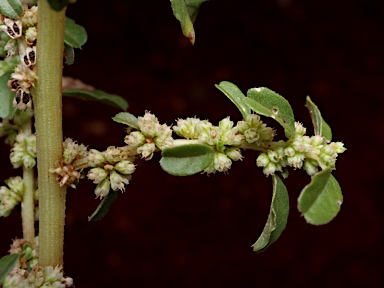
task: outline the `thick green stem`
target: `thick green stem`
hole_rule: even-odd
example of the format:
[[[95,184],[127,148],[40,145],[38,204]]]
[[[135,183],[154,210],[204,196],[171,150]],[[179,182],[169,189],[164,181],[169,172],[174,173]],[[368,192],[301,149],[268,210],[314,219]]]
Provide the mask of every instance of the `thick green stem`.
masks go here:
[[[22,221],[23,235],[23,239],[31,243],[32,243],[35,237],[34,216],[34,206],[35,208],[34,199],[34,172],[33,168],[30,169],[23,167],[23,179],[25,190],[24,188],[24,193],[23,200],[21,204],[22,210]]]
[[[61,100],[64,38],[65,9],[60,12],[52,10],[46,0],[38,0],[38,7],[37,72],[38,80],[33,95],[34,102],[38,165],[39,210],[40,214],[39,229],[39,262],[40,266],[63,265],[64,224],[65,216],[65,202],[66,190],[58,185],[54,175],[47,171],[54,166],[56,161],[61,161],[63,137],[62,132],[62,98]]]

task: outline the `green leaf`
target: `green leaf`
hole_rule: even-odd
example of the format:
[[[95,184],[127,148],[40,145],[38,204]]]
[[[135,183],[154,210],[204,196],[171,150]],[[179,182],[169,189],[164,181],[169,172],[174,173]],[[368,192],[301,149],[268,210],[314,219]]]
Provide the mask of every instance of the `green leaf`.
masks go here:
[[[289,201],[288,192],[280,177],[274,174],[273,177],[273,192],[272,201],[268,218],[267,222],[262,233],[256,242],[252,245],[254,252],[263,252],[273,243],[279,238],[282,232],[286,227],[289,211]]]
[[[105,216],[116,199],[118,195],[118,191],[116,191],[110,190],[110,191],[107,196],[103,198],[99,205],[92,215],[88,217],[88,221],[97,221],[104,217]]]
[[[287,137],[295,134],[294,115],[291,107],[289,103],[285,98],[273,91],[264,87],[259,88],[255,88],[249,89],[247,93],[247,97],[245,101],[249,106],[252,110],[261,115],[270,117],[274,119],[285,129],[285,133]]]
[[[20,256],[19,254],[12,254],[4,256],[0,260],[0,285],[2,285],[7,275],[15,266]]]
[[[10,89],[7,84],[8,80],[9,80],[12,73],[13,72],[9,71],[0,76],[0,118],[11,118],[14,114],[16,110],[12,103],[15,95]]]
[[[138,121],[138,119],[133,115],[127,112],[122,112],[115,115],[112,119],[116,122],[127,125],[137,130],[139,130]]]
[[[74,62],[74,51],[73,47],[69,46],[68,44],[64,43],[64,51],[65,63],[68,65],[72,65]]]
[[[70,1],[71,0],[47,0],[53,10],[58,11],[58,12],[62,10],[63,8],[67,6]]]
[[[195,43],[195,32],[193,24],[196,19],[200,5],[207,0],[171,0],[171,3],[174,15],[180,22],[184,36],[186,36],[190,41],[192,45]]]
[[[307,96],[306,101],[306,105],[309,110],[312,120],[313,125],[314,127],[315,135],[319,135],[324,137],[326,140],[331,141],[332,139],[332,132],[330,127],[324,120],[321,115],[320,111],[316,105],[312,101],[309,96]]]
[[[225,81],[222,81],[218,86],[216,83],[215,87],[225,94],[236,106],[245,119],[247,115],[251,114],[251,110],[248,105],[245,101],[246,97],[245,96],[237,86],[230,82]]]
[[[187,145],[178,146],[170,148],[167,148],[162,151],[162,159],[160,160],[160,164],[163,170],[172,175],[177,176],[187,176],[195,174],[202,171],[208,167],[212,162],[214,158],[214,153],[213,149],[209,146],[204,144],[185,144]]]
[[[101,90],[94,90],[74,89],[66,89],[68,90],[63,90],[63,96],[67,96],[76,97],[93,100],[99,101],[121,109],[125,111],[127,110],[128,106],[128,104],[126,100],[118,95],[110,94]]]
[[[74,48],[80,48],[86,43],[87,39],[87,34],[83,26],[77,24],[71,19],[67,17],[65,20],[65,26],[64,43]]]
[[[20,0],[0,0],[0,14],[4,15],[10,18],[15,19],[19,17],[23,12],[22,3],[21,4]]]
[[[302,191],[298,199],[298,208],[308,223],[315,225],[321,225],[330,222],[338,213],[343,200],[341,189],[336,179],[331,174],[331,169],[329,168],[319,172],[312,177],[311,182]]]

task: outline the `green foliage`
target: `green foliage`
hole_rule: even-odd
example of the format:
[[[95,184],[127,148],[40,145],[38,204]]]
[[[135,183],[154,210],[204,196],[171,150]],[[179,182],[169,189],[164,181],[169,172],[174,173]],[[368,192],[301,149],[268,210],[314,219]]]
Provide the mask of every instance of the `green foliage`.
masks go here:
[[[116,191],[110,190],[110,191],[107,196],[103,198],[103,199],[100,203],[97,208],[92,215],[88,217],[88,221],[97,221],[104,217],[105,216],[116,199],[118,195],[118,192]]]
[[[9,71],[0,76],[0,118],[12,118],[16,110],[12,103],[14,98],[15,93],[11,92],[11,91],[7,85],[8,80],[10,79],[10,75],[13,73]]]
[[[51,8],[56,11],[60,11],[65,7],[67,6],[70,1],[71,0],[47,0],[50,5]]]
[[[180,22],[184,36],[186,36],[190,41],[192,45],[195,43],[195,31],[193,25],[196,19],[200,5],[207,0],[171,0],[171,3],[174,15]]]
[[[331,141],[332,139],[332,132],[330,127],[324,120],[321,115],[320,111],[317,106],[313,103],[309,96],[307,96],[306,101],[306,105],[310,112],[311,117],[314,128],[315,135],[319,135],[324,137],[326,140]]]
[[[85,30],[82,26],[75,23],[75,21],[67,17],[66,16],[65,22],[65,26],[64,43],[74,48],[80,48],[86,43],[87,39],[87,34]]]
[[[128,107],[128,104],[126,100],[118,95],[110,94],[101,90],[94,90],[74,89],[66,89],[68,90],[63,90],[63,96],[68,96],[81,98],[85,99],[94,100],[113,106],[123,110],[126,111]]]
[[[307,222],[313,225],[321,225],[330,222],[338,213],[343,200],[341,189],[336,179],[331,174],[331,170],[329,168],[315,174],[312,178],[311,183],[304,188],[301,193],[298,200],[298,209],[303,215]]]
[[[274,119],[285,129],[285,133],[287,137],[293,136],[295,132],[294,119],[294,115],[291,107],[289,103],[286,99],[275,92],[265,87],[259,88],[253,88],[248,90],[247,95],[246,102],[253,111],[261,115],[270,117]]]
[[[20,15],[23,13],[23,10],[21,2],[18,0],[0,0],[0,14],[4,15],[10,18],[16,19]]]
[[[17,263],[20,256],[19,254],[11,254],[5,256],[0,259],[0,285],[2,285],[8,273],[14,268]]]
[[[274,174],[273,176],[273,191],[272,202],[270,208],[269,216],[263,231],[261,235],[258,239],[252,246],[255,252],[262,252],[266,250],[269,246],[279,238],[282,232],[286,227],[289,211],[289,203],[288,192],[280,177]]]
[[[249,106],[245,101],[246,97],[245,96],[237,86],[230,82],[226,81],[222,81],[219,85],[215,85],[215,87],[225,94],[236,106],[244,118],[251,113]]]
[[[138,130],[139,129],[138,122],[138,118],[133,115],[127,112],[120,112],[122,113],[118,113],[115,117],[111,118],[116,122],[127,125],[133,128]]]
[[[178,146],[171,148],[164,149],[162,155],[162,159],[160,160],[160,164],[163,170],[172,175],[177,176],[187,176],[195,174],[200,172],[207,168],[213,161],[214,153],[213,149],[209,146],[204,144],[186,144],[188,145]]]
[[[73,47],[65,43],[64,44],[64,51],[65,63],[68,65],[72,65],[74,62],[74,51]]]

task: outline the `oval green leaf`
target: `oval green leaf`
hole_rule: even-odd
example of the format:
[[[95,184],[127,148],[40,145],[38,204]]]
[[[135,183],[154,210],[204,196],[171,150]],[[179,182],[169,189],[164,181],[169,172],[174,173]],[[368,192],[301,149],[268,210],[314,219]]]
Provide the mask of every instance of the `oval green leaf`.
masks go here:
[[[247,93],[247,97],[245,101],[249,106],[252,110],[261,115],[270,117],[274,119],[284,128],[286,136],[289,137],[295,134],[294,115],[291,107],[288,101],[283,97],[277,93],[265,87],[259,88],[253,88],[249,89]]]
[[[190,41],[193,46],[195,39],[195,32],[193,24],[196,19],[200,5],[207,0],[171,0],[171,4],[173,13],[176,18],[180,22],[183,33],[183,35],[187,37]]]
[[[0,285],[2,285],[4,280],[9,272],[14,268],[17,263],[20,256],[19,254],[12,254],[4,256],[0,260]]]
[[[85,30],[82,26],[75,23],[75,21],[67,17],[65,20],[65,26],[64,43],[74,48],[80,48],[86,43],[87,39],[87,34]]]
[[[92,215],[88,217],[88,221],[97,221],[104,217],[105,216],[116,199],[118,195],[118,191],[116,191],[110,190],[110,191],[107,196],[103,198],[99,205]]]
[[[133,115],[127,112],[122,112],[115,115],[112,119],[116,122],[127,125],[137,130],[139,130],[138,121],[138,119]]]
[[[339,211],[343,200],[341,189],[336,179],[331,175],[331,170],[329,168],[319,172],[312,177],[311,182],[302,191],[298,199],[298,209],[303,215],[307,222],[313,225],[320,225],[328,223],[334,218],[335,218]]]
[[[16,110],[12,103],[15,95],[15,93],[11,91],[7,84],[8,80],[9,80],[12,73],[13,72],[9,71],[0,76],[0,118],[12,118]]]
[[[169,148],[167,148],[162,151],[162,157],[160,161],[160,165],[164,171],[172,175],[177,176],[187,176],[195,174],[200,172],[207,168],[212,162],[214,158],[214,152],[211,146],[201,144],[189,144],[185,145]]]
[[[245,101],[246,97],[238,87],[232,83],[227,81],[222,81],[218,86],[216,83],[215,87],[225,94],[236,106],[245,119],[247,115],[251,114],[251,110],[248,105]]]
[[[10,18],[15,19],[19,17],[23,12],[23,10],[21,2],[18,0],[0,0],[0,14],[4,15]]]
[[[64,44],[64,53],[65,63],[68,65],[72,65],[74,62],[74,51],[73,47],[65,43]]]
[[[61,11],[62,9],[68,5],[69,1],[70,0],[47,0],[53,10],[57,11]]]
[[[287,223],[289,211],[289,201],[288,192],[280,177],[274,174],[273,177],[273,190],[272,201],[269,214],[268,219],[262,233],[259,237],[257,241],[252,245],[253,251],[258,252],[263,252],[273,243],[279,238],[282,232],[285,228]]]
[[[73,89],[67,89],[62,92],[63,96],[79,97],[80,98],[94,100],[119,108],[125,111],[126,111],[128,107],[128,103],[125,99],[120,96],[112,94],[110,94],[101,90],[95,90]]]
[[[332,132],[330,126],[326,123],[322,117],[319,109],[318,108],[310,98],[311,97],[307,96],[306,101],[306,106],[308,109],[310,113],[312,121],[314,128],[315,135],[319,135],[324,137],[326,140],[331,141],[332,139]]]

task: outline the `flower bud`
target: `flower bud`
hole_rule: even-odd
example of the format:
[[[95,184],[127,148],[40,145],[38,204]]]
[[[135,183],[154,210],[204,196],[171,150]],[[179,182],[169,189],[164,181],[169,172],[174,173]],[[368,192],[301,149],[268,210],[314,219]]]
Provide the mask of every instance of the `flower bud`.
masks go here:
[[[143,158],[146,160],[150,160],[153,156],[154,151],[155,153],[156,147],[154,143],[147,143],[137,148],[137,153],[141,155],[141,158]]]
[[[145,143],[145,137],[142,133],[138,131],[133,131],[135,132],[132,132],[128,135],[125,137],[124,142],[129,146],[133,147],[137,147]]]
[[[271,162],[278,163],[280,159],[279,154],[272,150],[268,150],[267,153],[267,155]]]
[[[341,142],[333,142],[329,144],[336,152],[337,153],[339,154],[344,152],[345,150],[346,152],[346,148],[345,148],[343,143]]]
[[[261,153],[258,157],[256,161],[257,166],[260,167],[266,167],[270,162],[270,160],[266,153]]]
[[[247,129],[244,133],[245,139],[248,143],[253,143],[259,140],[260,138],[260,136],[257,129],[255,128],[249,128],[251,129]]]
[[[243,156],[242,157],[241,150],[238,148],[236,148],[232,147],[234,148],[229,148],[225,150],[225,154],[232,160],[235,161],[242,160]]]
[[[276,164],[271,162],[267,164],[263,169],[263,173],[268,176],[268,175],[272,175],[277,169],[278,168]]]
[[[120,148],[116,148],[115,146],[109,146],[106,151],[103,152],[104,157],[107,162],[111,164],[114,164],[122,160],[122,152]]]
[[[83,144],[79,145],[74,141],[70,138],[68,138],[64,141],[63,146],[63,150],[64,148],[63,155],[63,162],[66,164],[70,164],[76,159],[74,158],[85,156],[86,152],[86,148]]]
[[[33,168],[36,164],[36,162],[35,158],[30,155],[24,155],[22,159],[23,164],[25,167],[25,168],[29,169]]]
[[[98,184],[94,192],[95,192],[96,198],[100,197],[101,199],[109,194],[109,192],[111,188],[110,186],[111,186],[109,178],[110,177],[106,177],[103,181]]]
[[[306,132],[306,128],[304,127],[303,126],[300,122],[296,122],[294,123],[295,127],[295,134],[298,135],[303,136]]]
[[[198,138],[198,134],[196,128],[196,127],[199,123],[202,120],[195,118],[188,118],[186,119],[178,119],[177,121],[177,125],[172,127],[174,128],[173,129],[177,135],[189,139],[193,139]]]
[[[138,125],[140,130],[144,135],[146,137],[151,138],[155,137],[156,133],[156,125],[158,122],[158,120],[156,116],[148,112],[147,111],[143,117],[138,117]]]
[[[101,165],[106,161],[103,155],[103,153],[95,149],[91,149],[88,154],[88,162],[91,167],[95,167]]]
[[[19,176],[15,176],[17,177],[12,177],[5,181],[5,182],[12,191],[18,195],[22,197],[24,194],[24,184],[23,179]]]
[[[88,178],[93,181],[94,184],[98,184],[102,181],[107,177],[109,173],[105,170],[102,168],[96,167],[98,168],[94,168],[90,169],[87,175]]]
[[[233,121],[231,121],[229,116],[223,119],[219,122],[219,128],[220,128],[222,132],[224,132],[228,131],[232,129],[234,124]]]
[[[313,136],[311,139],[311,144],[315,146],[316,146],[320,145],[324,143],[324,138],[322,136],[316,135],[317,136]]]
[[[288,148],[284,149],[284,155],[288,156],[292,156],[291,157],[295,155],[295,150],[291,147],[286,147]]]
[[[125,160],[123,160],[119,162],[114,166],[114,169],[122,174],[132,174],[135,170],[135,166],[131,161]]]
[[[305,170],[309,176],[312,176],[318,172],[317,161],[309,159],[307,159],[304,161],[304,165],[303,165]]]
[[[225,154],[221,153],[215,153],[214,160],[215,169],[220,172],[227,172],[231,167],[232,162]]]
[[[125,189],[124,184],[129,184],[129,181],[131,177],[131,175],[122,175],[113,170],[110,174],[110,181],[112,190],[116,191],[117,190],[124,191]]]

